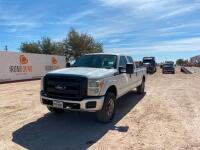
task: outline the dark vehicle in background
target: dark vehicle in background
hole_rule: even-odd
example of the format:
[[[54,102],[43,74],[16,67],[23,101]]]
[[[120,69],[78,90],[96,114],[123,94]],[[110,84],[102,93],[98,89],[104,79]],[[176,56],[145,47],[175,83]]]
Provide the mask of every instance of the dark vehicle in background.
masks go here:
[[[161,63],[160,66],[161,70],[163,66],[163,63]]]
[[[172,61],[165,61],[165,64],[173,64],[174,66],[174,62]]]
[[[167,62],[163,64],[162,69],[163,74],[167,73],[171,73],[175,74],[175,67],[173,62]]]
[[[157,71],[155,57],[144,57],[143,60],[143,66],[147,68],[147,73],[155,73]]]

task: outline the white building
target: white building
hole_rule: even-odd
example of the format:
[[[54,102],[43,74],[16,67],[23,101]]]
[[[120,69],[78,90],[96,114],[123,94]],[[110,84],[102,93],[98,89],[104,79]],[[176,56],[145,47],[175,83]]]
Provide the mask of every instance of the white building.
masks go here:
[[[200,65],[200,55],[196,56],[190,58],[190,62],[195,65],[197,64]]]

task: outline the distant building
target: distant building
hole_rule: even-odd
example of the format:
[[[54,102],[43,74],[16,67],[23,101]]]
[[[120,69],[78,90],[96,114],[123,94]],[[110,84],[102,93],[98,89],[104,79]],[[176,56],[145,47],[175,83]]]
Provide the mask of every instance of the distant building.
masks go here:
[[[200,55],[196,56],[190,58],[190,62],[194,65],[200,65]]]

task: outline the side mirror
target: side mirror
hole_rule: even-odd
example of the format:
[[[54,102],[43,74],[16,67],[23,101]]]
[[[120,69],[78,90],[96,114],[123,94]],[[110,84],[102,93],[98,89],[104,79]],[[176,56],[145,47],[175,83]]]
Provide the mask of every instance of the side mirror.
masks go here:
[[[126,64],[126,73],[129,74],[133,74],[134,72],[134,64],[132,63],[128,64]]]
[[[66,68],[70,68],[71,66],[71,65],[68,61],[66,64]]]
[[[126,68],[120,66],[119,69],[119,74],[126,73]]]

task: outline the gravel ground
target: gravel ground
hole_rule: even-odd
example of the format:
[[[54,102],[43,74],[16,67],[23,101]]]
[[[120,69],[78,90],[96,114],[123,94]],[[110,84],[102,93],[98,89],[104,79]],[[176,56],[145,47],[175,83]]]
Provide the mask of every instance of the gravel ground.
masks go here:
[[[109,124],[101,124],[95,121],[95,115],[91,113],[67,112],[60,115],[55,115],[48,112],[45,106],[42,106],[39,101],[39,93],[40,81],[33,81],[16,83],[4,84],[0,84],[0,149],[5,150],[15,150],[22,149],[41,150],[46,149],[50,150],[87,149],[109,149],[122,150],[145,149],[149,150],[154,149],[165,149],[169,150],[176,149],[200,149],[200,76],[183,74],[178,71],[175,75],[171,74],[161,74],[161,69],[157,73],[148,77],[146,85],[146,94],[139,96],[133,91],[119,99],[117,114],[113,122]]]

